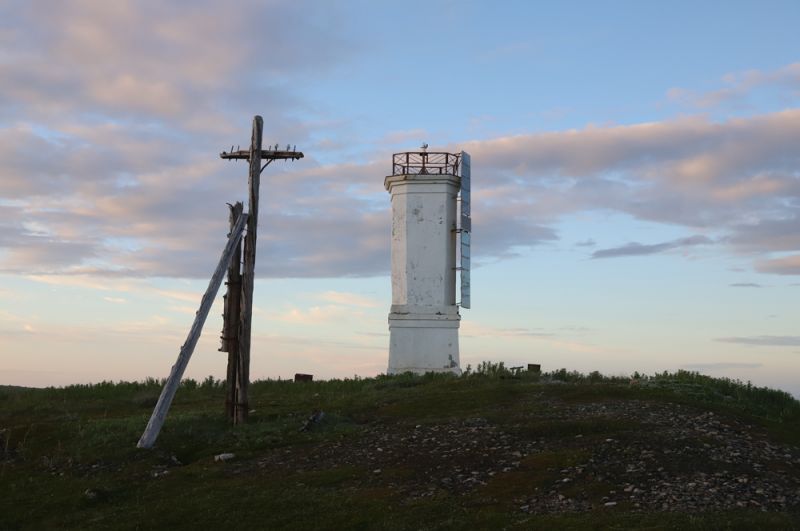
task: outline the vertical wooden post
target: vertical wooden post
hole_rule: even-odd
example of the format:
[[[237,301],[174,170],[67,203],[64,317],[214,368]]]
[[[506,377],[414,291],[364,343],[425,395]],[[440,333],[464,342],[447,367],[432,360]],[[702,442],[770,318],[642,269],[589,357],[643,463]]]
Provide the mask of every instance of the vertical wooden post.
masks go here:
[[[228,360],[226,378],[226,396],[225,407],[226,415],[232,422],[235,418],[235,405],[237,401],[237,380],[239,361],[239,333],[241,309],[241,260],[242,254],[240,242],[236,247],[228,267],[224,311],[223,327],[220,351],[228,352]],[[234,205],[230,205],[230,226],[232,231],[244,209],[240,201]]]
[[[244,252],[241,299],[241,324],[239,330],[239,363],[237,377],[237,398],[235,406],[234,423],[244,423],[247,419],[249,410],[248,395],[251,336],[252,304],[257,237],[259,188],[260,184],[263,121],[261,116],[254,116],[249,157],[249,213],[247,223],[247,231],[244,244]]]

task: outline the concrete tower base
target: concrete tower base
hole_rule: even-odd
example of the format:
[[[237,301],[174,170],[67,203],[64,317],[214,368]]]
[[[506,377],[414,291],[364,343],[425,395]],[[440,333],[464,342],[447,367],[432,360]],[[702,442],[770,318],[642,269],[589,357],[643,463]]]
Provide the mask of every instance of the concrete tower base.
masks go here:
[[[389,313],[390,345],[388,374],[398,374],[406,372],[421,374],[428,372],[447,372],[460,375],[458,332],[460,321],[460,315],[412,314]]]

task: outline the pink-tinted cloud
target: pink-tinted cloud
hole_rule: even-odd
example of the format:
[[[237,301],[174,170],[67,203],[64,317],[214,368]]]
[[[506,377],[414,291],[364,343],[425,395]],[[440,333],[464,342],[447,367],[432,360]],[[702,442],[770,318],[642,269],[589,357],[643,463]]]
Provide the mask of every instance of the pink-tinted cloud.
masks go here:
[[[247,0],[221,15],[218,3],[202,0],[188,10],[175,3],[129,0],[100,5],[86,0],[58,2],[10,2],[1,6],[0,19],[0,217],[0,271],[22,274],[92,274],[113,277],[170,276],[204,278],[213,267],[227,232],[227,202],[246,199],[245,166],[219,161],[218,151],[245,141],[254,110],[269,117],[265,141],[313,142],[333,150],[347,124],[329,122],[329,116],[284,88],[314,78],[346,62],[356,49],[334,22],[340,16],[336,5]],[[581,129],[483,139],[451,147],[472,152],[475,178],[473,251],[476,263],[513,256],[522,250],[558,241],[557,222],[579,211],[617,210],[639,219],[686,227],[686,238],[697,233],[721,243],[716,248],[752,255],[763,271],[794,271],[771,261],[773,252],[800,252],[798,235],[800,109],[716,123],[700,116],[621,126],[587,126]],[[299,164],[270,166],[264,175],[258,272],[263,277],[335,277],[386,274],[389,267],[389,198],[381,183],[391,167],[384,142],[419,136],[423,129],[380,134],[355,163],[320,164],[311,150]],[[746,87],[795,82],[795,64],[773,74],[750,74],[730,84]],[[642,242],[636,251],[663,250],[665,242]],[[329,129],[317,138],[310,130],[323,122]]]
[[[589,210],[617,210],[641,219],[685,226],[690,234],[699,229],[734,252],[759,253],[765,261],[771,252],[800,250],[797,207],[800,202],[800,158],[791,139],[800,137],[800,111],[789,111],[719,123],[696,118],[633,126],[619,126],[517,136],[466,143],[474,162],[474,248],[477,261],[512,256],[520,249],[558,240],[554,224],[566,215]],[[46,138],[26,129],[26,135],[44,144],[58,162],[41,171],[38,187],[24,181],[26,175],[37,175],[34,160],[10,158],[0,162],[4,185],[16,202],[0,207],[0,224],[5,229],[0,241],[10,254],[0,264],[4,270],[46,273],[104,271],[114,275],[207,277],[228,229],[225,202],[245,198],[245,166],[221,162],[215,155],[187,150],[185,159],[176,155],[169,140],[149,141],[142,131],[127,131],[107,126],[98,131],[88,126],[75,130],[75,140]],[[312,157],[294,165],[274,165],[264,174],[260,274],[271,276],[354,276],[382,274],[388,271],[389,198],[381,182],[389,170],[390,153],[376,152],[366,164],[315,165]],[[643,242],[635,251],[663,250],[664,242]],[[102,142],[103,132],[115,141],[109,146]],[[775,267],[764,265],[761,270],[778,272]]]
[[[86,0],[68,0],[61,2],[11,2],[0,25],[5,50],[12,50],[0,64],[0,100],[7,115],[43,118],[71,113],[89,113],[119,120],[146,120],[167,121],[195,131],[233,131],[232,125],[257,103],[264,113],[268,106],[277,120],[285,119],[284,107],[296,107],[297,100],[279,86],[293,73],[316,72],[340,61],[353,47],[321,20],[336,20],[337,6],[321,4],[315,9],[292,2],[247,0],[237,3],[236,9],[220,9],[218,3],[207,0],[192,3],[191,7],[169,2],[123,0],[101,4]]]
[[[730,73],[722,77],[723,88],[705,92],[697,92],[681,88],[672,88],[667,93],[668,100],[703,108],[711,108],[726,104],[743,104],[756,89],[768,87],[791,93],[800,90],[800,62],[788,64],[772,71],[750,70],[744,72]]]
[[[779,258],[770,259],[758,261],[756,264],[756,268],[759,272],[786,275],[800,275],[800,254],[796,254]]]

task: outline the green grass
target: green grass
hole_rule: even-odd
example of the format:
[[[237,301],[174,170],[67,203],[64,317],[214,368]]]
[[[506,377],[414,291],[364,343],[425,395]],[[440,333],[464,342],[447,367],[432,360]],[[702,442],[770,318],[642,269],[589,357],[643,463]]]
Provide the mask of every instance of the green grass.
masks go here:
[[[622,438],[637,431],[641,426],[616,420],[548,418],[544,400],[578,404],[631,400],[671,403],[717,412],[756,425],[777,442],[800,444],[800,404],[788,394],[728,379],[716,379],[685,371],[622,378],[560,370],[539,375],[512,371],[499,364],[484,363],[460,378],[444,375],[377,377],[296,384],[288,381],[262,381],[251,384],[251,418],[247,425],[231,427],[223,416],[224,387],[212,379],[183,382],[154,451],[135,448],[163,383],[155,380],[33,389],[0,386],[0,529],[147,529],[152,528],[433,529],[798,529],[798,514],[750,511],[685,515],[675,513],[637,514],[625,510],[538,516],[520,512],[511,500],[520,492],[532,492],[556,479],[559,470],[587,459],[587,449],[576,447],[546,450],[523,458],[518,469],[496,477],[465,495],[437,489],[425,498],[411,499],[399,494],[396,486],[415,478],[415,469],[395,464],[378,475],[365,463],[346,463],[317,470],[313,465],[315,452],[336,442],[359,441],[367,429],[424,426],[475,418],[485,419],[518,437],[541,440]],[[601,481],[576,487],[598,501],[611,488]],[[314,409],[324,410],[326,419],[307,433],[298,430]],[[264,458],[284,455],[293,460],[287,467],[261,466]],[[232,451],[237,457],[228,463],[214,462],[213,455]]]

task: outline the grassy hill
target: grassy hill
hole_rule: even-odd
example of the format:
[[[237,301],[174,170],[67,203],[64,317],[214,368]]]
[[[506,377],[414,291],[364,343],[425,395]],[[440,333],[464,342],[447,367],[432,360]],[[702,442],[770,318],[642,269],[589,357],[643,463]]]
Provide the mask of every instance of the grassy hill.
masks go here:
[[[251,420],[246,426],[230,427],[223,417],[224,388],[214,380],[184,381],[154,450],[134,448],[161,389],[158,381],[37,389],[0,387],[0,529],[72,528],[77,529],[223,528],[276,529],[556,529],[800,529],[800,403],[786,393],[686,372],[616,379],[561,370],[547,374],[512,373],[501,365],[485,363],[462,377],[408,375],[307,383],[264,381],[251,384]],[[323,412],[318,422],[307,422],[313,412]],[[214,460],[222,453],[235,454],[228,460]]]

